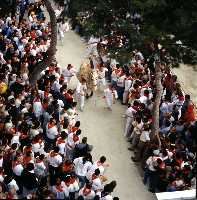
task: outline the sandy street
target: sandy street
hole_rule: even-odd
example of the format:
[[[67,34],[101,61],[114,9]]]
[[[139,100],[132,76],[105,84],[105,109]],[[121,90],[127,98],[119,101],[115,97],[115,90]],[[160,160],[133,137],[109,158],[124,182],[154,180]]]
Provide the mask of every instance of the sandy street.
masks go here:
[[[130,158],[132,153],[127,150],[128,145],[123,136],[123,120],[122,115],[126,108],[118,102],[113,106],[113,110],[109,111],[105,108],[105,104],[102,92],[97,92],[96,97],[97,101],[95,106],[93,99],[90,99],[85,102],[85,107],[84,112],[79,112],[80,117],[82,126],[82,135],[88,137],[88,142],[94,146],[93,153],[94,159],[98,158],[102,155],[106,156],[110,166],[106,173],[107,177],[109,177],[109,181],[113,180],[117,180],[117,186],[115,190],[114,195],[119,196],[121,200],[149,200],[154,199],[154,196],[150,193],[146,189],[142,182],[142,178],[139,173],[137,168]],[[74,32],[70,31],[65,34],[63,47],[59,41],[58,46],[57,59],[60,65],[63,67],[67,66],[68,62],[79,68],[85,54],[85,45],[81,39]],[[76,83],[76,78],[73,78],[71,82],[71,88],[75,87]]]

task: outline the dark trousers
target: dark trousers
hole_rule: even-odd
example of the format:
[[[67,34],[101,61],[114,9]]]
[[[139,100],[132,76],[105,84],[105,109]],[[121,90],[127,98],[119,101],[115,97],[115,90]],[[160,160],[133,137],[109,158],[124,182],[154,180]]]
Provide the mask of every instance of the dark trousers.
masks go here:
[[[118,98],[119,99],[122,101],[123,99],[124,87],[121,87],[117,86],[117,90]]]
[[[56,181],[56,176],[58,173],[58,167],[54,167],[50,165],[49,164],[49,168],[50,180],[50,184],[51,186],[55,185]]]
[[[157,171],[150,171],[149,177],[150,175],[149,182],[150,180],[149,185],[149,190],[153,191],[151,192],[156,192],[154,191],[158,188],[157,187],[159,176]]]

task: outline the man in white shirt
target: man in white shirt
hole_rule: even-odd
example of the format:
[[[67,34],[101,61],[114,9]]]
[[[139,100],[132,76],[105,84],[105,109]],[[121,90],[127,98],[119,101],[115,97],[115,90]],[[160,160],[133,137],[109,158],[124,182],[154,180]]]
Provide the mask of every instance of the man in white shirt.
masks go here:
[[[92,164],[89,160],[91,159],[87,156],[83,156],[85,157],[81,157],[74,159],[73,163],[74,163],[75,168],[75,172],[79,179],[80,183],[80,187],[81,189],[84,185],[86,181],[86,177],[87,173],[90,169],[92,165]]]
[[[90,200],[94,199],[95,195],[95,193],[93,189],[92,188],[91,184],[87,184],[82,188],[81,189],[79,192],[79,196],[81,196],[85,199],[83,200]]]
[[[148,125],[144,125],[143,131],[142,132],[140,136],[140,140],[138,146],[138,147],[135,157],[132,157],[132,160],[135,162],[139,162],[139,161],[143,156],[143,154],[145,150],[145,148],[148,143],[149,141],[150,143],[150,126]]]
[[[94,170],[99,169],[100,173],[100,175],[104,175],[105,170],[108,166],[109,168],[109,164],[106,163],[106,158],[105,156],[101,156],[99,160],[95,161],[88,172],[86,176],[89,181],[91,180],[92,176],[92,174],[96,171]]]
[[[134,117],[134,115],[137,111],[135,109],[135,105],[139,103],[136,101],[134,101],[133,106],[128,107],[125,113],[126,120],[125,118],[126,123],[124,132],[124,136],[126,137],[130,137],[131,133],[130,134],[131,129],[131,125]]]
[[[131,89],[132,81],[132,77],[128,74],[126,74],[125,80],[124,85],[125,83],[124,87],[123,100],[123,104],[126,104],[128,101],[128,96],[130,87]]]
[[[105,75],[106,71],[107,71],[109,70],[105,67],[102,66],[98,68],[97,71],[98,76],[97,85],[99,89],[101,86],[105,87],[106,86],[106,82]]]
[[[79,129],[75,132],[77,133],[69,133],[66,146],[66,153],[67,159],[68,159],[72,160],[73,158],[75,145],[78,144],[79,144],[80,140],[81,129]]]
[[[76,71],[77,72],[75,68],[70,64],[68,64],[67,68],[63,69],[62,72],[63,75],[65,80],[67,83],[68,84],[73,76],[76,75]]]
[[[87,88],[86,81],[85,79],[82,79],[82,82],[79,82],[79,80],[77,85],[76,92],[76,93],[80,103],[80,110],[83,111],[85,103],[85,97],[87,92]]]
[[[60,165],[62,162],[62,157],[59,153],[59,147],[54,147],[54,150],[50,151],[48,156],[49,168],[50,180],[50,184],[51,186],[55,185],[56,179],[55,181],[56,175],[58,173],[58,169]]]
[[[115,99],[119,98],[118,97],[117,92],[113,87],[112,85],[109,85],[108,88],[107,87],[104,91],[104,97],[106,101],[107,107],[109,110],[112,110],[112,106],[114,102],[115,104]]]
[[[123,96],[125,84],[125,77],[127,77],[123,74],[118,78],[117,82],[117,86],[118,100],[119,98],[122,102],[123,99]]]
[[[56,125],[56,120],[53,118],[52,117],[46,127],[46,130],[47,142],[49,146],[55,146],[55,141],[57,137],[59,134],[58,129]]]
[[[152,97],[150,93],[149,94],[149,90],[144,90],[144,94],[140,97],[139,101],[144,104],[145,104],[147,108],[148,105],[148,100],[151,100]]]

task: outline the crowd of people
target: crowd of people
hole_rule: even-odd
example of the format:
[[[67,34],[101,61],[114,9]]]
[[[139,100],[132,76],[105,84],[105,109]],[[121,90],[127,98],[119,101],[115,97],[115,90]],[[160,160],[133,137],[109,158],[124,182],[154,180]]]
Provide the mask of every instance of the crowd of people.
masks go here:
[[[69,85],[70,79],[76,74],[76,70],[70,63],[66,68],[62,69],[55,60],[47,69],[41,73],[41,78],[37,81],[36,85],[29,85],[29,75],[37,64],[45,58],[47,50],[50,44],[50,27],[45,18],[43,1],[31,1],[31,3],[22,0],[18,2],[18,8],[15,15],[11,14],[0,19],[0,134],[0,199],[66,199],[71,200],[76,199],[81,200],[96,199],[109,200],[111,199],[118,200],[118,197],[113,197],[112,193],[116,185],[116,181],[106,182],[108,179],[105,174],[105,169],[109,167],[105,156],[102,156],[95,161],[92,160],[92,145],[88,144],[87,137],[82,137],[82,131],[80,127],[80,120],[77,109],[77,104],[73,89],[69,89]],[[82,101],[86,91],[85,81],[79,82],[76,90],[80,100],[81,110],[83,109]]]
[[[131,56],[131,60],[129,64],[122,66],[114,60],[110,62],[108,58],[99,65],[99,72],[107,70],[106,76],[110,84],[107,90],[111,90],[115,97],[115,90],[118,98],[123,105],[127,105],[127,108],[123,116],[125,119],[124,135],[130,144],[129,150],[133,152],[132,161],[140,164],[144,171],[144,184],[148,186],[150,192],[178,191],[196,188],[196,134],[197,128],[196,113],[196,109],[189,94],[185,94],[180,84],[177,80],[177,76],[172,73],[168,65],[164,62],[156,61],[151,62],[145,58],[139,50],[134,50]],[[155,135],[152,130],[154,102],[156,97],[155,72],[156,64],[162,69],[162,98],[160,103],[159,120],[159,129]],[[106,39],[98,41],[107,47]],[[112,104],[109,104],[111,109]],[[104,81],[99,81],[103,83]]]
[[[86,137],[81,137],[80,119],[77,109],[77,101],[82,112],[84,110],[86,98],[94,97],[96,102],[95,89],[102,91],[108,109],[112,110],[115,99],[119,99],[122,104],[127,106],[124,116],[125,124],[123,134],[130,144],[129,150],[133,151],[132,162],[140,163],[144,171],[144,184],[148,184],[150,192],[176,191],[195,188],[196,178],[196,151],[196,136],[197,126],[195,108],[188,94],[185,94],[177,80],[177,76],[172,74],[169,68],[165,63],[149,62],[140,51],[136,50],[132,52],[130,64],[122,66],[112,59],[98,53],[98,45],[107,46],[109,40],[91,37],[88,43],[87,53],[88,59],[81,67],[80,75],[72,64],[63,69],[55,60],[41,73],[41,77],[34,86],[29,84],[29,75],[37,64],[45,58],[47,50],[50,44],[50,26],[47,22],[44,13],[44,7],[42,1],[33,1],[29,2],[20,0],[15,15],[11,14],[0,19],[0,143],[0,199],[34,198],[63,199],[85,199],[117,200],[119,197],[113,197],[113,191],[116,186],[116,181],[106,182],[105,169],[109,166],[106,162],[106,157],[102,156],[96,161],[92,160],[91,152],[93,147],[89,145]],[[160,112],[158,137],[154,137],[151,131],[153,120],[152,114],[156,92],[155,81],[155,65],[160,65],[162,72],[163,95],[160,105]],[[78,75],[79,80],[75,91],[69,88],[69,84],[72,77]],[[63,35],[62,21],[58,21],[58,33],[61,40]]]

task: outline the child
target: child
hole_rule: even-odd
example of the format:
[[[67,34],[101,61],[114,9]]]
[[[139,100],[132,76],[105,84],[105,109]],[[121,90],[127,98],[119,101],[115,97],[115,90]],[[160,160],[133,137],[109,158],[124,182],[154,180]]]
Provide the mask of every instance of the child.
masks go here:
[[[112,85],[109,85],[107,89],[104,90],[104,97],[106,101],[107,107],[109,110],[112,110],[112,104],[115,103],[115,99],[119,98],[118,97],[117,92]]]
[[[85,98],[87,91],[87,87],[85,78],[84,80],[83,78],[81,82],[78,82],[78,84],[76,90],[77,96],[80,102],[80,110],[83,111],[85,102]]]

